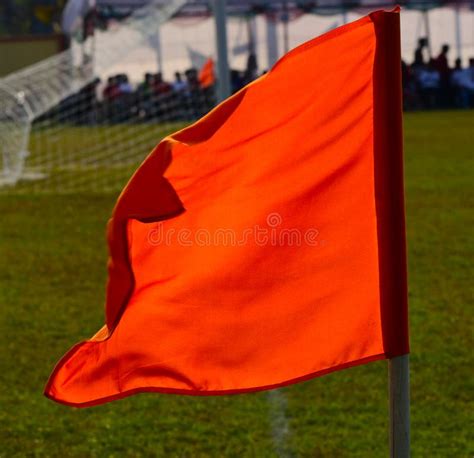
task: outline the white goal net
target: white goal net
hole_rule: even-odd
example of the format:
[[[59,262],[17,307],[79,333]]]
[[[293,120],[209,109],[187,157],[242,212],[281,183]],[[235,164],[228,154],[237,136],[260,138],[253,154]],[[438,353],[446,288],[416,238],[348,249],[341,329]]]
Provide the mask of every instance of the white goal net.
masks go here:
[[[153,46],[158,27],[170,19],[186,2],[182,0],[162,2],[156,0],[137,10],[124,21],[110,25],[106,31],[98,31],[82,43],[73,42],[66,51],[0,79],[0,192],[48,192],[113,191],[120,189],[137,166],[162,137],[197,118],[212,108],[214,101],[213,88],[199,85],[197,70],[181,71],[181,75],[170,84],[163,81],[159,73],[148,73],[137,81],[132,81],[127,71],[123,71],[123,64],[133,62],[133,56]]]

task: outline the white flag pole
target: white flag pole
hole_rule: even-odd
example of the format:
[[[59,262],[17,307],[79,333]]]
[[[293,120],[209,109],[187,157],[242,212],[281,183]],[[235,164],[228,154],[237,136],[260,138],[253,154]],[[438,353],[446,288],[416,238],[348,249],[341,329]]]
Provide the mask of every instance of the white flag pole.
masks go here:
[[[409,370],[409,354],[393,358],[389,360],[389,383],[390,437],[390,458],[410,458],[410,421]]]

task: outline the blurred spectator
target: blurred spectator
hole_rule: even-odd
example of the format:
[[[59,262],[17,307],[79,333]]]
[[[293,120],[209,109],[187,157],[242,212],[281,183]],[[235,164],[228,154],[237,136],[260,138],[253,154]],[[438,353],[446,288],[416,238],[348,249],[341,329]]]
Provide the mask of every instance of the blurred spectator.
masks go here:
[[[181,73],[179,72],[175,72],[175,81],[172,85],[172,89],[178,93],[186,91],[188,87],[186,82],[182,80]]]
[[[113,76],[108,78],[106,87],[104,89],[103,94],[103,98],[106,100],[112,100],[118,97],[119,93],[118,76]]]
[[[152,88],[153,79],[153,75],[152,74],[147,72],[145,75],[144,81],[139,84],[137,90],[143,92],[147,92],[151,94]]]
[[[185,71],[185,75],[187,82],[188,87],[191,92],[196,92],[194,91],[199,90],[200,86],[198,77],[198,73],[196,69],[192,68]]]
[[[134,92],[134,90],[128,79],[128,76],[124,74],[120,74],[122,75],[118,75],[117,80],[118,78],[118,86],[119,94],[130,94]]]
[[[461,85],[462,74],[463,72],[461,59],[457,58],[455,61],[455,66],[450,76],[450,84],[453,92],[454,98],[454,105],[459,108],[463,108],[463,105]]]
[[[147,119],[152,111],[152,97],[154,92],[153,85],[154,79],[154,75],[147,72],[144,79],[138,86],[136,92],[136,97],[137,111],[139,118],[143,120]]]
[[[457,98],[458,106],[461,108],[467,108],[474,107],[474,58],[469,59],[469,67],[465,69],[462,69],[459,61],[459,68],[453,72],[452,81],[456,89]]]
[[[256,55],[254,53],[250,53],[247,60],[247,64],[244,77],[244,84],[247,84],[255,79],[258,75],[258,67]]]
[[[437,58],[435,60],[435,67],[438,72],[440,76],[440,85],[439,102],[442,107],[448,107],[452,98],[452,90],[450,82],[450,78],[451,70],[449,66],[447,56],[450,48],[448,44],[443,44],[441,51]]]
[[[413,69],[405,62],[402,59],[402,77],[403,99],[403,106],[405,110],[411,110],[416,109],[419,105],[417,90],[417,82],[416,82]]]
[[[450,48],[448,44],[443,44],[441,51],[437,58],[435,60],[435,65],[442,78],[445,76],[449,76],[450,70],[447,56]]]
[[[156,95],[157,94],[164,94],[169,92],[172,90],[172,86],[168,83],[163,80],[162,73],[160,72],[154,75],[153,84],[153,89]]]
[[[436,68],[436,64],[434,59],[431,59],[428,65],[423,66],[418,72],[418,81],[421,93],[422,103],[423,101],[424,108],[431,109],[435,108],[437,105],[440,86],[440,74]]]
[[[418,45],[415,51],[413,65],[416,66],[423,66],[427,61],[424,57],[424,52],[426,48],[427,50],[428,44],[428,39],[426,38],[420,38],[418,41]]]

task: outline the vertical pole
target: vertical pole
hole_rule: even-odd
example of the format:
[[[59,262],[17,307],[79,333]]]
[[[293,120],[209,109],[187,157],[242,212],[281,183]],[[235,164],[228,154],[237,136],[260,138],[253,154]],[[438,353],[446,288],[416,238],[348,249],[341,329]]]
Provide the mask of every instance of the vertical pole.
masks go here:
[[[156,52],[157,58],[158,72],[162,73],[163,71],[162,51],[161,40],[161,27],[159,24],[156,31]]]
[[[216,36],[217,60],[217,67],[218,81],[217,96],[218,102],[222,101],[231,95],[230,84],[230,76],[228,60],[227,35],[226,24],[226,0],[213,0],[214,13]]]
[[[267,64],[269,69],[275,64],[279,57],[278,42],[277,27],[275,22],[275,18],[265,15],[266,26],[266,30],[267,52]]]
[[[248,42],[249,50],[248,48],[249,53],[254,54],[256,54],[256,35],[257,37],[256,23],[255,16],[252,16],[247,18],[246,23],[247,21],[247,34]]]
[[[393,358],[389,360],[389,380],[390,440],[390,458],[410,458],[410,409],[409,386],[409,354]]]
[[[432,56],[432,50],[431,35],[430,31],[429,14],[429,10],[425,10],[424,9],[423,14],[425,25],[425,29],[426,35],[428,42],[428,51],[429,57],[431,60]]]
[[[462,51],[461,26],[461,20],[460,16],[459,5],[456,4],[455,11],[454,9],[455,15],[455,36],[456,50],[457,58],[461,58]]]
[[[158,24],[156,29],[156,33],[152,35],[150,35],[149,40],[149,44],[153,49],[155,53],[156,58],[157,70],[160,73],[164,72],[163,71],[162,53],[161,38],[161,33],[160,25]]]
[[[286,0],[285,0],[283,4],[283,36],[284,50],[284,54],[288,53],[289,49],[289,13],[288,4]]]

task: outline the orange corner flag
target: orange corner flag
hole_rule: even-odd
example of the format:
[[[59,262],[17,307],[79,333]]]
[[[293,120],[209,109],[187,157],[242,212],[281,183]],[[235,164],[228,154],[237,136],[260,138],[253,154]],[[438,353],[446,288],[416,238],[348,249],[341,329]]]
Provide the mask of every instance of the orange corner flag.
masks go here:
[[[195,124],[164,139],[138,169],[121,194],[108,227],[110,257],[106,307],[106,325],[94,337],[73,347],[58,363],[45,389],[46,396],[67,405],[90,406],[144,391],[201,395],[247,392],[285,385],[354,365],[408,353],[408,341],[402,145],[399,13],[379,11],[306,43],[284,56],[271,71],[228,99]]]
[[[215,82],[214,66],[214,62],[212,58],[209,58],[205,63],[201,69],[199,73],[198,78],[200,84],[202,88],[206,88],[212,86]]]

